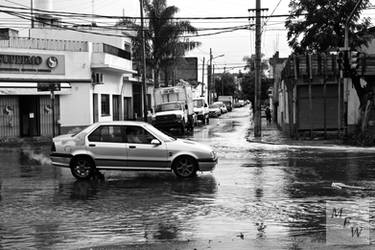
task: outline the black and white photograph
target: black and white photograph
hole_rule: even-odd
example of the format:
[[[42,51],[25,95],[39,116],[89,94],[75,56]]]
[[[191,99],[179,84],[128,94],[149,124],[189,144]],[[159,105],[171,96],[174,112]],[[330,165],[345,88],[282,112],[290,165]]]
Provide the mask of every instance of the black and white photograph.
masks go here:
[[[0,0],[0,249],[167,250],[338,249],[375,249],[375,0],[57,0]]]

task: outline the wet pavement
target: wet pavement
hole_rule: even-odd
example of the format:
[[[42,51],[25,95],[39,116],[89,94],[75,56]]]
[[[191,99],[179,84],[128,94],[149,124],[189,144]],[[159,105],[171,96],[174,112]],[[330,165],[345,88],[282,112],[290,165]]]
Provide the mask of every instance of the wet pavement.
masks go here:
[[[375,243],[374,223],[375,167],[375,149],[351,147],[325,143],[301,141],[297,143],[282,136],[274,127],[263,124],[264,134],[263,140],[254,141],[248,107],[242,107],[211,121],[209,125],[197,127],[189,139],[211,145],[219,154],[219,163],[213,173],[200,173],[197,178],[189,180],[179,180],[172,173],[104,172],[105,180],[76,181],[71,175],[69,170],[52,167],[48,158],[49,146],[0,149],[0,249],[75,249],[79,248],[116,249],[295,249],[316,248],[321,249],[344,248],[371,249],[370,242]],[[367,241],[361,243],[350,241],[337,244],[332,236],[339,237],[328,230],[327,222],[329,218],[328,205],[333,202],[336,207],[353,208],[364,202],[366,209],[351,213],[350,217],[364,218],[364,228],[369,230]],[[368,217],[361,216],[363,211],[367,211]]]

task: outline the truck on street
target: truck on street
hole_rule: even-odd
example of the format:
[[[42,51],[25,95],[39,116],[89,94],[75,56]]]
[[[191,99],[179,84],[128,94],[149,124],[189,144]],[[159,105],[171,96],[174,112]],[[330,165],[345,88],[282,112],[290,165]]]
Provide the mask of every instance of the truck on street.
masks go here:
[[[186,133],[188,129],[193,130],[196,120],[194,111],[193,106],[192,89],[189,83],[181,80],[176,86],[155,88],[154,91],[154,98],[155,102],[154,109],[154,113],[152,117],[152,124],[156,127],[163,130],[172,129],[176,129],[180,130],[182,134]]]
[[[228,111],[232,111],[233,105],[233,96],[218,96],[218,101],[220,101],[224,103],[225,104]]]
[[[200,98],[195,98],[193,99],[194,111],[197,117],[197,120],[201,120],[203,124],[209,124],[209,110],[208,106],[204,97],[198,97]]]

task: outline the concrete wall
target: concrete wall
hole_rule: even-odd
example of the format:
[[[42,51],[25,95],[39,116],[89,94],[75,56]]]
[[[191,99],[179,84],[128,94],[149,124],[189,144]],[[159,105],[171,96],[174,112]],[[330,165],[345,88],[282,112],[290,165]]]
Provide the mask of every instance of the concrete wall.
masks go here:
[[[347,88],[348,100],[348,111],[347,118],[348,130],[349,132],[353,131],[359,122],[360,118],[360,112],[359,108],[360,106],[360,101],[359,99],[356,91],[350,80]]]
[[[131,43],[131,39],[127,37],[122,37],[106,36],[98,34],[92,34],[63,29],[43,29],[35,28],[30,30],[30,37],[34,38],[47,39],[52,39],[69,40],[86,41],[96,43],[105,43],[119,48],[124,49],[124,42]],[[91,29],[87,29],[88,32],[110,33],[108,30]]]
[[[61,127],[66,127],[85,126],[91,124],[92,120],[91,118],[92,116],[92,93],[91,89],[92,89],[91,83],[73,83],[72,86],[71,95],[60,95],[60,111],[61,117],[59,122],[61,125]]]

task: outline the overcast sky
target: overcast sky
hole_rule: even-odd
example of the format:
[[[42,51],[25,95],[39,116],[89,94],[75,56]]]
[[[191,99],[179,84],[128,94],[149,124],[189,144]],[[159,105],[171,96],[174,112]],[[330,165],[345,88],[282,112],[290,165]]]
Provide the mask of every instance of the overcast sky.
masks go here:
[[[254,31],[244,30],[211,36],[191,38],[202,43],[200,47],[188,54],[190,56],[197,56],[201,65],[204,56],[207,64],[210,48],[212,48],[213,56],[225,55],[214,60],[219,73],[225,67],[233,72],[237,72],[244,63],[242,58],[255,52],[254,43]],[[167,0],[168,5],[176,5],[179,9],[177,16],[182,17],[212,17],[245,16],[249,15],[248,9],[255,9],[255,0]],[[139,16],[139,0],[53,0],[53,6],[54,10],[89,13],[120,16],[124,14],[127,16]],[[262,52],[267,58],[272,56],[278,50],[282,57],[286,57],[290,54],[290,50],[287,44],[286,31],[284,26],[285,18],[272,18],[267,21],[262,37]],[[235,20],[192,20],[191,23],[198,28],[229,27],[249,24],[250,21],[246,19],[239,19]],[[264,14],[288,14],[289,10],[289,0],[261,0],[262,8],[269,8]],[[30,6],[30,0],[0,0],[1,5],[26,6]],[[364,14],[375,18],[375,10],[367,10]],[[206,33],[211,33],[216,31],[207,31]]]

